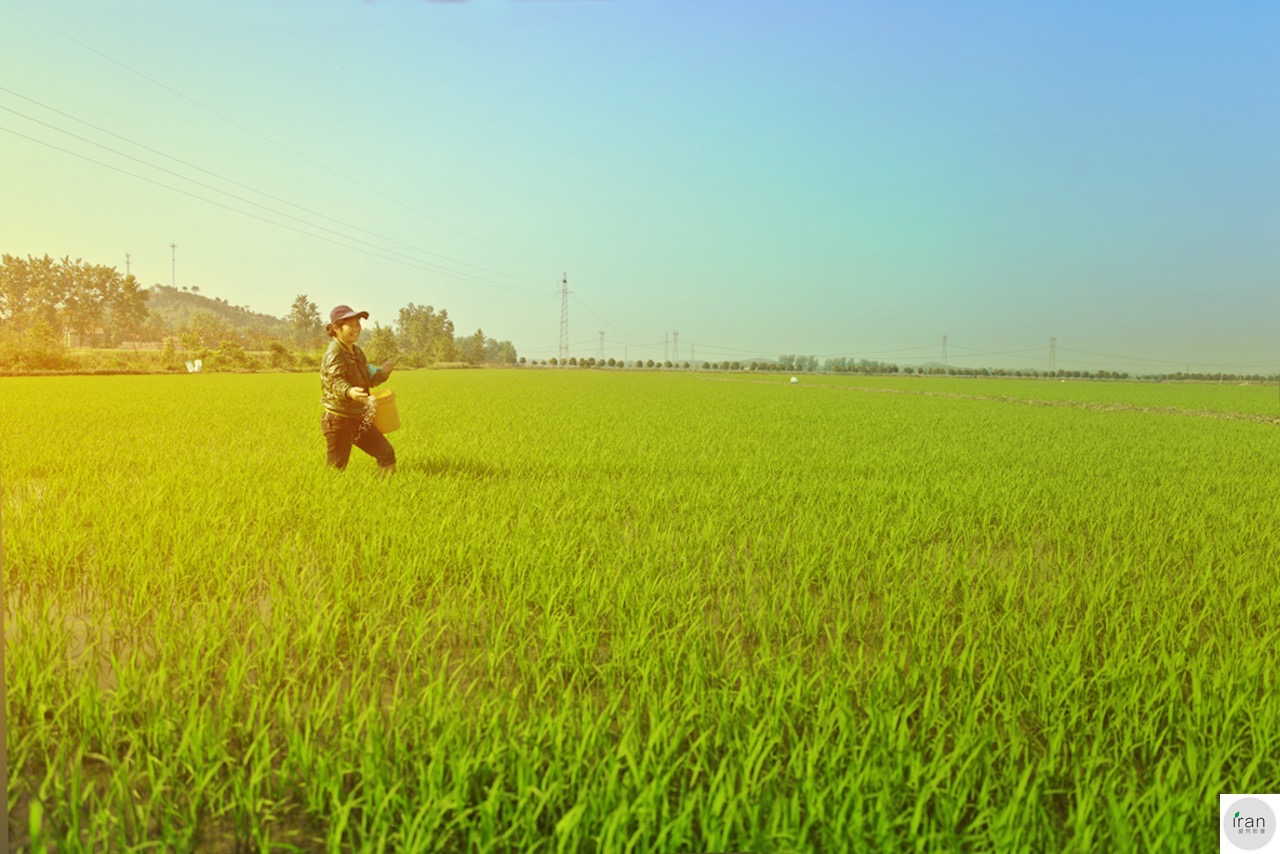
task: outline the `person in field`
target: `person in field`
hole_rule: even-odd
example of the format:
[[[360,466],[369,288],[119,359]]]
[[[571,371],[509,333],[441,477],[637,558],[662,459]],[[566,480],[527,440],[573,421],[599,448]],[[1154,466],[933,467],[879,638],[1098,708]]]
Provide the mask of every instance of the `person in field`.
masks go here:
[[[395,474],[396,460],[394,449],[384,435],[372,426],[373,404],[368,391],[385,381],[395,366],[392,359],[380,366],[370,367],[363,350],[355,344],[361,332],[361,319],[368,319],[368,312],[357,312],[345,305],[339,305],[331,311],[327,332],[332,339],[321,361],[322,408],[322,430],[327,446],[327,464],[339,470],[346,468],[353,445],[376,459],[380,475],[389,476]]]

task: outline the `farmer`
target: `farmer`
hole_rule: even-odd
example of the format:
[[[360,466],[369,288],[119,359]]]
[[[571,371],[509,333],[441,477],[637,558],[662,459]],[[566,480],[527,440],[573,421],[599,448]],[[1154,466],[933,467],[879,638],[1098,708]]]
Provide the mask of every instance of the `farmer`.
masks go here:
[[[353,444],[377,460],[380,476],[394,475],[396,459],[394,450],[384,435],[372,426],[372,404],[368,389],[384,382],[395,366],[393,360],[389,360],[379,367],[369,367],[365,353],[355,344],[361,332],[361,319],[369,316],[367,312],[357,312],[344,304],[332,309],[326,331],[332,339],[324,355],[321,364],[322,398],[322,430],[327,446],[327,464],[337,469],[345,470]]]

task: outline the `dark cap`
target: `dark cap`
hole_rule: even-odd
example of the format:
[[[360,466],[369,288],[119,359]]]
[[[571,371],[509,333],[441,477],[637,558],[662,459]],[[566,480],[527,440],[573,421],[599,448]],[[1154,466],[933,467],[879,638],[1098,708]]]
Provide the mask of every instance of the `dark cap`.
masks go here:
[[[346,305],[340,305],[332,309],[330,316],[330,327],[353,317],[358,317],[368,319],[369,315],[368,312],[357,312]]]

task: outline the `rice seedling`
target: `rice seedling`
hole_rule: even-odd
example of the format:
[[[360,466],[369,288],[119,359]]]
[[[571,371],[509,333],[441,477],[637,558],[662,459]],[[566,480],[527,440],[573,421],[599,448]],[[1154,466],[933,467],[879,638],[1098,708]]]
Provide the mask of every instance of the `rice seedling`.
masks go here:
[[[1265,788],[1280,775],[1275,525],[1274,424],[1216,414],[1263,415],[1252,388],[1001,382],[824,377],[792,386],[781,377],[488,370],[397,375],[399,474],[384,483],[358,451],[346,473],[325,471],[314,378],[287,374],[1,379],[8,406],[0,412],[11,837],[20,847],[331,850],[727,850],[1184,848],[1205,845],[1218,792]],[[1019,397],[1074,405],[1028,406]]]

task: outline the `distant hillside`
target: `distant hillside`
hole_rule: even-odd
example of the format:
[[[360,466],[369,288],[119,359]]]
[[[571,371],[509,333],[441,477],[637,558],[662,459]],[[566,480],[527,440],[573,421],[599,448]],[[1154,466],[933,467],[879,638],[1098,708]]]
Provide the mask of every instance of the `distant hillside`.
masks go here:
[[[231,305],[221,298],[213,298],[167,286],[157,284],[148,290],[147,309],[169,329],[178,329],[186,325],[192,315],[199,311],[209,312],[227,325],[241,331],[255,330],[284,337],[289,335],[289,323],[284,319],[252,311],[244,307]]]

